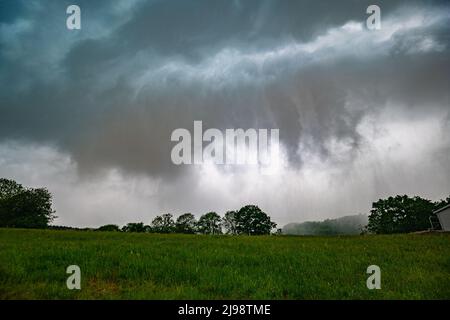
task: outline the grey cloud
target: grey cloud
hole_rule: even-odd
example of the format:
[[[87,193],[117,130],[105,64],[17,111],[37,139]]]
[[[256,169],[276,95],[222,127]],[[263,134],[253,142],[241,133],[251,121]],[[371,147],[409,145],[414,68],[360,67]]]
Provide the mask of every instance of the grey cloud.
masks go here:
[[[205,128],[280,128],[281,141],[288,154],[289,168],[301,172],[315,156],[325,163],[325,170],[350,170],[370,144],[360,128],[369,118],[378,119],[389,107],[413,120],[435,116],[446,133],[449,125],[449,27],[448,3],[437,1],[424,2],[382,1],[383,30],[372,33],[364,29],[365,9],[370,1],[331,1],[327,3],[315,1],[181,1],[134,1],[129,5],[112,1],[82,1],[83,30],[73,33],[65,30],[65,3],[41,2],[36,6],[28,6],[26,2],[7,4],[0,17],[0,143],[13,140],[23,144],[49,145],[69,156],[76,164],[77,174],[86,179],[111,168],[117,169],[126,176],[143,176],[162,181],[157,199],[160,208],[170,210],[170,202],[179,208],[185,206],[197,210],[215,205],[212,197],[202,197],[203,189],[186,191],[200,180],[198,168],[174,166],[170,160],[170,133],[177,128],[192,128],[193,120],[202,120]],[[440,143],[433,150],[440,168],[449,149]],[[387,178],[380,175],[371,180],[378,195],[386,185]],[[216,205],[225,208],[229,202],[237,206],[246,199],[231,200],[226,197]],[[347,155],[335,154],[334,143],[344,145]],[[264,196],[249,192],[247,200],[264,201]],[[286,190],[276,207],[294,195]],[[294,200],[287,211],[294,212],[296,204]],[[391,171],[380,164],[380,172]],[[306,207],[314,210],[313,202]]]

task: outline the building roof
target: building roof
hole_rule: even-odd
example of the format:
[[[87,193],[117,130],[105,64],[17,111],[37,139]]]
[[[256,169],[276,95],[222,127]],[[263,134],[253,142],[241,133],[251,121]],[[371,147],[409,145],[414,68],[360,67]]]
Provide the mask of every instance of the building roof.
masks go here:
[[[447,205],[439,209],[434,211],[435,215],[436,214],[449,208],[450,208],[450,204]]]

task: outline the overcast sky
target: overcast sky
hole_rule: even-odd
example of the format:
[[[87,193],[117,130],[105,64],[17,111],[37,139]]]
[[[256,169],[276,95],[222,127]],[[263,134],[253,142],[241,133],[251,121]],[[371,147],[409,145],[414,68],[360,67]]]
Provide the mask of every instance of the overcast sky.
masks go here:
[[[223,212],[249,204],[257,204],[281,226],[287,223],[323,219],[368,212],[373,201],[386,196],[399,194],[418,195],[436,200],[450,195],[450,5],[445,1],[376,1],[381,8],[381,30],[368,30],[366,26],[366,8],[375,1],[240,1],[140,1],[74,1],[1,0],[0,5],[0,175],[34,187],[47,187],[53,195],[58,225],[95,226],[108,223],[149,222],[156,215],[169,212],[176,216],[189,211],[198,216],[209,211]],[[251,168],[198,165],[175,166],[171,160],[171,132],[178,128],[193,129],[193,120],[203,120],[203,128],[280,128],[282,166],[274,175],[262,175]],[[66,7],[77,3],[81,9],[81,30],[67,30],[66,25]]]

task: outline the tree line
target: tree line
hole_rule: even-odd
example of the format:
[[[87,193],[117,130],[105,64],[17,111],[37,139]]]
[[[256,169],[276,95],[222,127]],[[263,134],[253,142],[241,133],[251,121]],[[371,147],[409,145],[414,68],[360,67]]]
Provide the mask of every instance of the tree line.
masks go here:
[[[450,204],[450,195],[445,200],[433,201],[416,196],[412,197],[405,195],[398,195],[384,199],[380,199],[372,204],[372,208],[368,220],[368,224],[364,231],[368,233],[384,234],[405,233],[427,230],[431,228],[430,219],[438,220],[435,211],[445,206]]]
[[[16,182],[15,181],[1,178],[0,181],[0,227],[23,228],[46,228],[56,217],[52,208],[52,196],[48,190],[44,188],[27,188]]]
[[[253,235],[270,234],[276,225],[265,212],[255,205],[247,205],[236,211],[228,211],[222,219],[216,212],[209,212],[203,215],[197,221],[193,214],[189,213],[182,214],[175,221],[172,214],[168,213],[155,217],[148,226],[142,222],[136,223],[129,223],[122,227],[112,224],[102,226],[96,230],[103,231],[145,232],[160,233],[212,234]],[[0,227],[19,228],[41,228],[64,229],[77,229],[63,226],[51,226],[50,223],[56,218],[55,212],[52,208],[52,195],[46,188],[27,188],[12,180],[0,178]]]
[[[186,213],[181,215],[175,220],[172,214],[165,214],[155,217],[148,226],[142,222],[136,223],[129,223],[121,228],[117,225],[112,224],[101,226],[97,231],[113,231],[134,232],[167,233],[198,234],[219,235],[219,234],[242,235],[261,235],[270,234],[273,229],[276,228],[276,223],[271,221],[270,217],[257,206],[253,205],[247,205],[236,211],[228,211],[222,218],[215,212],[209,212],[203,215],[197,220],[192,213]]]
[[[247,205],[236,211],[228,211],[222,218],[215,212],[209,212],[203,215],[197,220],[193,214],[189,213],[182,214],[175,220],[172,214],[168,213],[155,217],[147,226],[143,222],[135,223],[128,223],[122,228],[112,224],[103,226],[95,230],[102,231],[143,232],[162,233],[206,234],[259,235],[270,234],[276,225],[267,214],[256,205]],[[380,234],[405,233],[430,229],[430,219],[436,219],[435,211],[450,204],[450,196],[443,200],[433,201],[416,196],[412,197],[405,195],[399,195],[379,200],[373,203],[368,219],[368,223],[363,232]],[[75,229],[67,227],[50,226],[51,222],[56,218],[55,212],[52,208],[52,195],[46,188],[27,188],[12,180],[0,178],[0,227],[19,228],[36,228]]]
[[[276,224],[270,221],[270,217],[256,206],[248,205],[237,211],[228,211],[222,219],[216,212],[210,212],[204,215],[197,221],[193,215],[189,213],[179,216],[175,221],[170,213],[156,217],[149,226],[142,223],[129,223],[121,229],[115,225],[106,225],[97,230],[136,232],[208,234],[256,234],[269,234]],[[380,199],[372,204],[372,208],[368,217],[368,223],[360,229],[361,233],[383,234],[404,233],[427,230],[431,227],[430,219],[437,219],[435,211],[450,204],[450,196],[443,200],[433,201],[416,196],[412,197],[405,195],[396,195],[398,196]],[[330,226],[330,219],[321,223],[315,222],[320,228],[329,228],[323,233],[331,235],[335,233]]]

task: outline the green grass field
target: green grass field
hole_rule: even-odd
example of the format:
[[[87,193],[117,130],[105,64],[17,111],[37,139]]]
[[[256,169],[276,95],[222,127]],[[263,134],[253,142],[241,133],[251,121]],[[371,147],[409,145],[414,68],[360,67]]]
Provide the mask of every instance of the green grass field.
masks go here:
[[[450,234],[327,237],[271,236],[251,237],[136,234],[96,232],[0,229],[0,299],[7,299],[450,299]],[[80,266],[82,274],[81,290],[68,290],[66,286],[66,266],[75,264]],[[373,264],[381,267],[381,290],[368,290],[366,286],[366,268]]]

